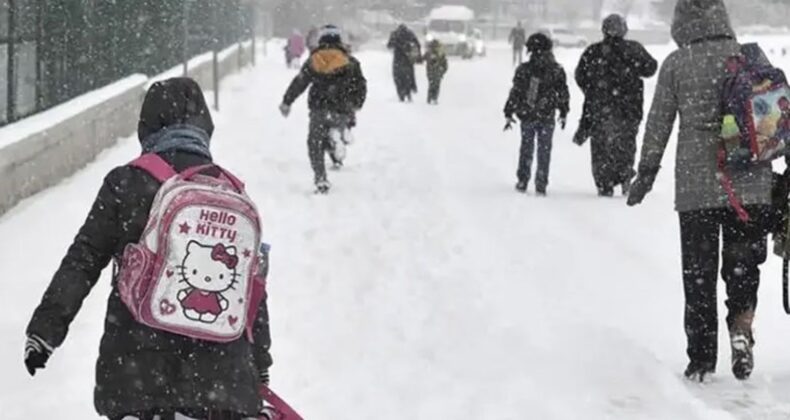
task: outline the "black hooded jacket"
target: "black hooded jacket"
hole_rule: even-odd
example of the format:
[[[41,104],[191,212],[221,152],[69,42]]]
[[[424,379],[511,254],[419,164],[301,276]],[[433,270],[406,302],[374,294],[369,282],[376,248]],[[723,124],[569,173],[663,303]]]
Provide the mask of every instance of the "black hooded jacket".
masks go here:
[[[109,298],[104,330],[96,372],[95,405],[98,414],[113,417],[154,409],[210,409],[252,415],[257,413],[259,402],[257,392],[261,373],[271,365],[269,351],[270,341],[266,303],[261,304],[259,315],[254,324],[254,344],[244,339],[226,344],[204,342],[152,329],[137,322],[121,300],[114,278],[113,289]],[[63,344],[72,321],[103,270],[115,259],[120,258],[127,244],[138,242],[146,225],[152,202],[160,186],[158,181],[142,170],[127,165],[112,170],[106,177],[89,214],[62,262],[27,328],[27,333],[39,336],[55,348]],[[214,126],[198,84],[189,79],[171,79],[153,84],[147,95],[141,111],[138,133],[141,140],[165,127],[176,124],[189,124],[211,134]],[[175,150],[160,155],[178,171],[212,162],[205,157]]]
[[[512,87],[504,111],[506,118],[511,118],[515,113],[522,121],[539,122],[553,122],[557,110],[562,118],[566,117],[569,111],[569,92],[566,75],[562,68],[556,61],[552,53],[548,52],[533,53],[529,61],[519,66],[515,74]]]
[[[291,106],[301,94],[310,87],[308,106],[311,111],[328,111],[343,114],[352,114],[363,107],[367,93],[367,82],[362,72],[360,64],[342,45],[323,44],[312,52],[310,57],[290,85],[284,96],[283,103]]]
[[[589,47],[582,56],[575,74],[576,82],[585,95],[585,118],[589,118],[588,124],[599,124],[610,115],[617,115],[630,121],[640,122],[643,118],[644,84],[642,79],[652,77],[657,72],[658,63],[640,43],[608,35],[604,40]]]

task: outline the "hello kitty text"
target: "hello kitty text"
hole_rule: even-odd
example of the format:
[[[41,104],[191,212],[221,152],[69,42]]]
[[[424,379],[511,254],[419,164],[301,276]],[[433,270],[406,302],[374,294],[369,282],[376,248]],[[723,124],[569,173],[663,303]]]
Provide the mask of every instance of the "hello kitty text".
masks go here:
[[[197,225],[196,232],[198,234],[211,237],[216,239],[227,240],[231,243],[234,243],[237,237],[238,231],[233,227],[237,222],[237,217],[224,211],[218,211],[202,210],[199,219],[202,222]]]

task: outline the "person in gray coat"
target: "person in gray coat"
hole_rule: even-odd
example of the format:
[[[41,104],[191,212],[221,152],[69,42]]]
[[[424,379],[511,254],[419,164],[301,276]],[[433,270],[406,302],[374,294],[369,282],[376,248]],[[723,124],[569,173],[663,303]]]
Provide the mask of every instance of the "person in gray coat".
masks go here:
[[[647,124],[637,179],[630,191],[628,205],[640,204],[653,185],[678,114],[680,119],[675,169],[676,187],[676,209],[679,213],[685,298],[685,330],[687,335],[689,364],[685,372],[686,378],[702,381],[717,368],[717,274],[720,257],[722,261],[722,276],[726,284],[728,314],[727,318],[732,348],[732,371],[738,379],[747,379],[753,370],[753,345],[752,326],[760,277],[760,266],[766,260],[766,232],[761,223],[771,204],[771,166],[766,164],[752,164],[731,173],[735,188],[752,217],[750,222],[741,221],[729,204],[727,195],[718,178],[717,157],[721,119],[720,93],[726,76],[725,62],[729,57],[741,54],[723,0],[679,0],[676,6],[672,28],[672,36],[679,47],[663,63]],[[720,236],[723,243],[720,255]]]

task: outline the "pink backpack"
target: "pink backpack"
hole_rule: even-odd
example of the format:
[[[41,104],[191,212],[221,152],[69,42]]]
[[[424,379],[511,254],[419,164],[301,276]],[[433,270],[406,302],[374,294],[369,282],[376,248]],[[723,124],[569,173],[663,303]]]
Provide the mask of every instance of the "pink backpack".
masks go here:
[[[198,339],[222,343],[238,340],[246,330],[248,339],[252,341],[252,329],[259,305],[265,294],[265,280],[258,273],[260,259],[257,251],[261,240],[261,229],[257,208],[245,192],[243,183],[227,171],[215,165],[196,167],[179,174],[159,156],[149,153],[129,164],[146,171],[162,183],[153,203],[148,221],[139,243],[128,245],[124,251],[118,276],[118,285],[121,298],[137,321],[152,328]],[[222,174],[219,178],[202,175],[207,169],[216,169]]]

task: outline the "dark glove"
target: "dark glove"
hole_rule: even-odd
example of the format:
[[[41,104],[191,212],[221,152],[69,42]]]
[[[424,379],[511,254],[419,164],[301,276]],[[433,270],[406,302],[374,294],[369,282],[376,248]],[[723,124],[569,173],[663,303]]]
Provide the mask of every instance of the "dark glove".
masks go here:
[[[511,130],[516,121],[512,116],[508,116],[507,118],[506,116],[506,124],[504,128],[504,131],[508,131]]]
[[[580,127],[576,132],[573,139],[573,142],[577,145],[581,146],[585,144],[589,137],[589,133],[584,129]]]
[[[270,375],[268,369],[267,369],[260,373],[259,382],[267,387],[270,383]]]
[[[558,121],[560,124],[561,129],[563,130],[566,128],[567,120],[567,116],[565,115],[561,115],[558,119]]]
[[[640,169],[636,179],[630,188],[627,202],[628,206],[635,206],[641,204],[647,194],[651,191],[659,169],[655,168],[646,170]]]
[[[31,376],[35,376],[36,370],[45,368],[47,362],[53,351],[53,347],[36,335],[30,335],[27,339],[25,347],[25,356],[24,361],[28,371]]]

